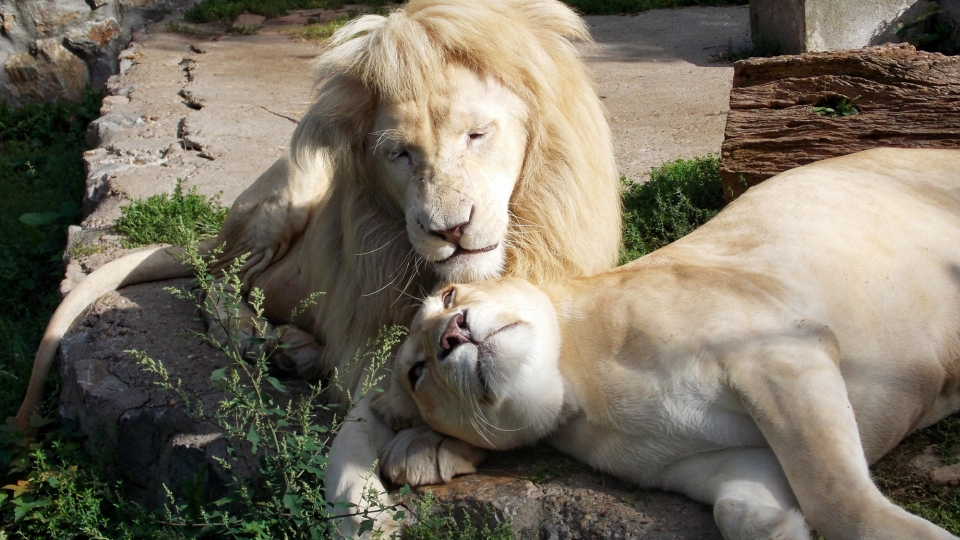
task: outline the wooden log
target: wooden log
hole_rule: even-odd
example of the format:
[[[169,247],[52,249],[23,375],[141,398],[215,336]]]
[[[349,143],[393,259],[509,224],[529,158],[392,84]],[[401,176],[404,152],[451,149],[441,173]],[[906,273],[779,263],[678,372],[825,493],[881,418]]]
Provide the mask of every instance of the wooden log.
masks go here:
[[[736,63],[721,159],[721,178],[726,198],[732,200],[754,185],[780,172],[816,161],[878,147],[960,148],[960,57],[922,52],[907,44],[897,44],[855,50],[750,59]],[[853,102],[860,113],[854,116],[831,118],[815,112],[813,108],[838,95],[857,100]]]

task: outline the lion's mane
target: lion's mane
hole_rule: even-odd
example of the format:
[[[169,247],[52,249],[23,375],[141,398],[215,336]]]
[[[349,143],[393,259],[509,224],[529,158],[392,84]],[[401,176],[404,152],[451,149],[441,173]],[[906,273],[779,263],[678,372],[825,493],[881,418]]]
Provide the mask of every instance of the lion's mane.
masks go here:
[[[303,376],[314,377],[347,365],[382,325],[407,323],[414,314],[418,296],[428,293],[436,278],[415,253],[406,236],[403,212],[387,200],[380,185],[365,163],[366,141],[380,100],[424,97],[445,78],[445,67],[454,62],[495,78],[523,99],[530,110],[527,151],[521,176],[511,197],[505,273],[540,284],[564,278],[595,273],[615,265],[620,243],[619,185],[609,127],[589,73],[572,42],[591,40],[584,20],[560,2],[545,0],[414,0],[388,16],[368,15],[349,23],[332,37],[329,50],[317,60],[318,80],[314,103],[296,129],[291,146],[292,157],[301,169],[326,172],[331,186],[308,225],[301,259],[308,290],[325,291],[314,311],[315,333],[324,343],[325,354],[315,365],[297,367]],[[355,386],[362,371],[352,370],[344,388]]]

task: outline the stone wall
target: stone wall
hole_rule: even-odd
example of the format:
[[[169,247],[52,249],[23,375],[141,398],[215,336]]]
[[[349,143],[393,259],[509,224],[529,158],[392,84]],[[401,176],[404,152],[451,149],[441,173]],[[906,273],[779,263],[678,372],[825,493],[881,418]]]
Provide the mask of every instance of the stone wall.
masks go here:
[[[150,21],[157,20],[174,9],[192,4],[192,0],[0,0],[0,93],[0,99],[16,107],[28,101],[54,101],[61,98],[76,99],[87,85],[101,89],[109,76],[119,71],[118,53],[126,46],[135,30]]]
[[[751,33],[755,43],[762,42],[778,45],[782,54],[794,54],[852,49],[901,41],[895,32],[901,24],[914,22],[932,7],[937,6],[954,21],[960,21],[960,0],[750,0]]]

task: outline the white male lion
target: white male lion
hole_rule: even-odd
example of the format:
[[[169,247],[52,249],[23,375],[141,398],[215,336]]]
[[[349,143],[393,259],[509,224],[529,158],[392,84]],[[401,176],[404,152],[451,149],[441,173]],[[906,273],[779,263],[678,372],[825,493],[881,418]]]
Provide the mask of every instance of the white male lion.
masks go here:
[[[590,39],[584,20],[555,0],[414,0],[387,16],[365,15],[339,30],[317,63],[319,79],[314,102],[293,134],[290,156],[277,162],[237,199],[219,236],[203,246],[227,245],[222,265],[245,252],[251,255],[244,269],[244,284],[265,289],[267,317],[282,318],[311,291],[325,291],[313,310],[295,323],[310,333],[291,330],[284,336],[295,346],[287,351],[284,365],[311,379],[344,367],[383,325],[407,323],[415,312],[416,296],[440,280],[472,281],[504,275],[520,276],[538,283],[605,270],[615,264],[620,240],[619,188],[609,128],[589,74],[571,42]],[[161,248],[117,259],[92,273],[66,297],[49,324],[36,358],[27,396],[14,422],[23,429],[42,396],[44,381],[62,336],[86,307],[104,292],[129,284],[189,275],[189,271]],[[345,388],[354,388],[363,366],[348,373]]]
[[[398,354],[389,391],[374,398],[371,405],[390,424],[417,422],[416,409],[433,429],[485,448],[510,448],[543,440],[599,469],[645,486],[678,491],[714,506],[715,519],[726,540],[809,539],[803,516],[825,539],[950,539],[954,536],[890,503],[874,486],[867,468],[908,434],[960,410],[960,151],[879,149],[824,161],[783,173],[750,190],[706,225],[675,243],[614,271],[539,288],[519,278],[445,287],[426,300]],[[392,449],[387,443],[381,468],[389,475],[405,474]]]

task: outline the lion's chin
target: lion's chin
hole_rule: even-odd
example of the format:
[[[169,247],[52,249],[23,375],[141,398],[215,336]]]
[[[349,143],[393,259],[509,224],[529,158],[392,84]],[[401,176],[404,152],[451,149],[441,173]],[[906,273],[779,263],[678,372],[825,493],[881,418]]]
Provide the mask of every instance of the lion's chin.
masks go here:
[[[452,283],[471,283],[500,277],[504,271],[505,254],[502,245],[498,245],[495,249],[485,252],[458,255],[442,262],[431,263],[435,272],[442,280]]]

